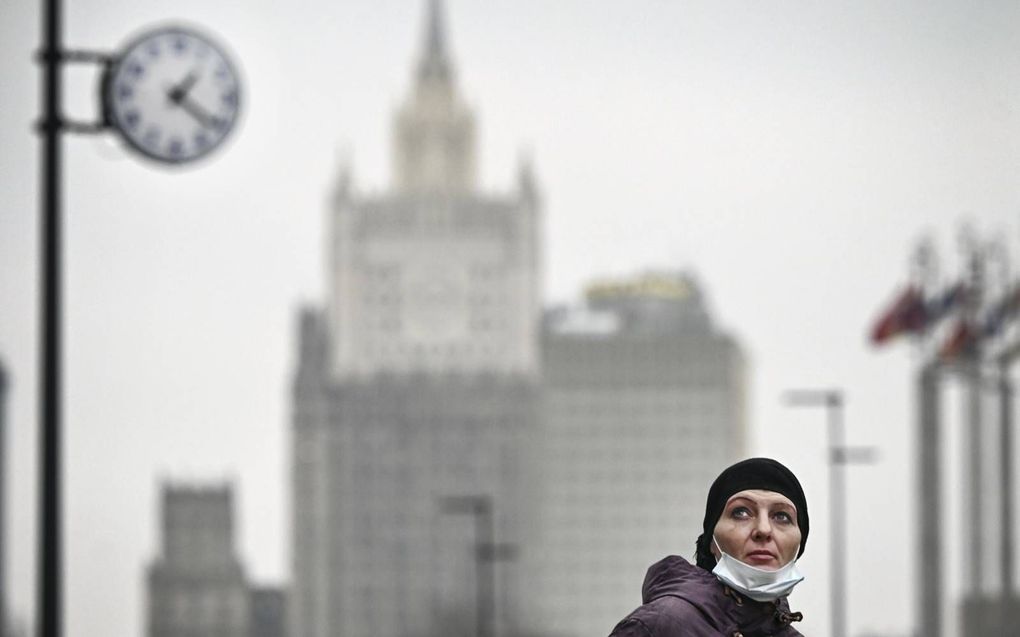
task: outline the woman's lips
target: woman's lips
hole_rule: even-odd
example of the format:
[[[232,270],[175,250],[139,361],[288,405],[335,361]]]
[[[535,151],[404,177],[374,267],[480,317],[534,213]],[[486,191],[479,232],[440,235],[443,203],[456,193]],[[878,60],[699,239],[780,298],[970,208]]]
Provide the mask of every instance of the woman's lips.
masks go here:
[[[764,563],[775,561],[776,557],[773,553],[766,551],[754,551],[747,554],[746,557],[748,561]]]

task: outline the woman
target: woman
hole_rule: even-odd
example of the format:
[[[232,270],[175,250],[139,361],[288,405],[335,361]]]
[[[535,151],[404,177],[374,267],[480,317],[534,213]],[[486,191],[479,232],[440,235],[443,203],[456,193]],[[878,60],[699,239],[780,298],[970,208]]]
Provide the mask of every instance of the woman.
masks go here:
[[[649,568],[642,590],[643,604],[617,625],[610,637],[789,637],[802,635],[789,624],[802,619],[801,613],[791,613],[786,597],[803,578],[797,570],[796,561],[803,553],[809,530],[807,505],[802,488],[793,473],[777,461],[765,458],[752,458],[733,465],[720,474],[709,490],[701,535],[696,542],[696,566],[677,556],[669,556]]]

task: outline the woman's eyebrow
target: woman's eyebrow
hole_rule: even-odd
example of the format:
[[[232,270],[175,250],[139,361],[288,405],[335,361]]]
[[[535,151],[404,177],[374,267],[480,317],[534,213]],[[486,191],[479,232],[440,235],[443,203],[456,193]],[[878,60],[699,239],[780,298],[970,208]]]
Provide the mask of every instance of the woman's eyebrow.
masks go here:
[[[727,507],[741,501],[756,505],[760,505],[758,501],[750,497],[746,496],[735,496],[727,503]]]
[[[763,505],[771,509],[781,508],[788,511],[797,512],[796,506],[789,502],[780,500],[770,501],[760,501],[751,496],[740,495],[732,497],[726,506],[727,509],[739,502],[744,502],[759,507]]]

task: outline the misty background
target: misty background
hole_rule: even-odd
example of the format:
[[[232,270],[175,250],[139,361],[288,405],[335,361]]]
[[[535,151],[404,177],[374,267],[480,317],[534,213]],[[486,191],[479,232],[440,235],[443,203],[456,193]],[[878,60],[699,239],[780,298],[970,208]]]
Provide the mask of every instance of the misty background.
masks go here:
[[[879,447],[880,464],[849,468],[849,633],[906,634],[913,625],[912,354],[906,343],[877,353],[866,342],[867,327],[907,276],[910,254],[919,236],[932,234],[947,282],[958,270],[957,225],[969,219],[983,237],[1003,237],[1015,251],[1018,236],[1020,142],[1020,7],[1013,3],[928,2],[817,4],[446,0],[448,38],[462,93],[477,113],[480,184],[491,193],[509,189],[521,154],[531,158],[544,199],[544,297],[547,303],[573,300],[590,279],[656,268],[688,268],[696,274],[721,325],[740,340],[748,355],[750,449],[790,464],[805,486],[815,525],[802,565],[808,578],[790,598],[808,635],[828,634],[827,477],[823,413],[783,406],[786,388],[833,385],[847,391],[847,443]],[[159,480],[235,479],[241,559],[257,582],[289,582],[288,421],[296,307],[323,298],[326,202],[340,166],[350,163],[360,191],[383,190],[389,182],[390,127],[420,44],[424,2],[413,0],[206,3],[109,0],[65,3],[66,47],[113,51],[146,26],[169,20],[203,27],[227,44],[243,74],[242,122],[225,149],[197,165],[169,170],[134,158],[114,136],[65,138],[65,544],[68,635],[140,635],[144,616],[144,567],[156,554]],[[10,372],[8,574],[12,612],[30,622],[35,595],[38,141],[31,128],[39,110],[39,71],[31,59],[40,39],[37,3],[7,0],[0,12],[0,356]],[[71,66],[65,72],[66,115],[88,120],[97,116],[95,69]],[[959,589],[959,497],[952,492],[945,521],[947,577],[950,593]],[[949,485],[956,483],[961,410],[949,395]],[[690,555],[694,538],[677,538],[676,553]]]

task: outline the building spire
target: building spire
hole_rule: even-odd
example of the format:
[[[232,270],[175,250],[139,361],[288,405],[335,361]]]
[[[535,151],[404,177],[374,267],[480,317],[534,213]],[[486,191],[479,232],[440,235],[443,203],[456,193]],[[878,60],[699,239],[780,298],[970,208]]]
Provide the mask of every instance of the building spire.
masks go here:
[[[418,68],[418,81],[434,80],[449,81],[452,74],[451,66],[446,48],[445,33],[442,4],[441,0],[429,0],[424,49]]]
[[[428,0],[426,5],[424,41],[415,76],[415,85],[409,98],[399,112],[395,124],[394,177],[399,190],[414,192],[471,192],[474,188],[475,153],[473,116],[461,100],[454,84],[454,75],[444,27],[442,0]]]

